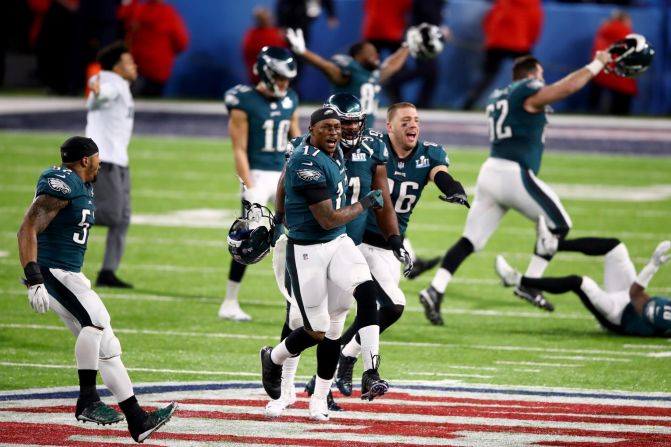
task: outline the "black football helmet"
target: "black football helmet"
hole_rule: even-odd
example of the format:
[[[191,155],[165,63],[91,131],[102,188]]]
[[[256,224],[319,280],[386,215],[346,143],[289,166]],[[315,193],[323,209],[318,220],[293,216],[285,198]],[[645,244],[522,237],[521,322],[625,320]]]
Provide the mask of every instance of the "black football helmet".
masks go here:
[[[247,265],[258,263],[269,252],[271,245],[274,225],[273,222],[273,216],[268,208],[257,203],[251,203],[247,201],[243,201],[243,211],[242,216],[236,219],[230,227],[227,239],[228,247],[230,253],[235,261]]]
[[[276,78],[280,77],[292,80],[297,76],[297,67],[296,62],[292,54],[287,50],[283,48],[270,46],[267,46],[262,48],[258,55],[253,69],[254,73],[258,75],[261,81],[272,93],[275,97],[280,98],[284,97],[287,92],[278,88],[276,84]]]
[[[625,38],[618,41],[611,45],[607,50],[611,54],[613,61],[606,66],[607,71],[612,72],[621,77],[636,77],[647,70],[653,60],[655,52],[653,47],[649,43],[644,36],[637,34],[629,34]]]
[[[366,120],[366,116],[363,112],[360,101],[354,96],[348,93],[336,93],[329,97],[323,106],[335,109],[341,122],[355,122],[359,125],[355,130],[343,129],[340,144],[346,150],[351,150],[357,148],[361,143]]]
[[[427,23],[423,23],[417,26],[410,27],[407,32],[407,38],[412,56],[419,59],[431,59],[437,57],[442,51],[444,47],[444,35],[439,26]]]

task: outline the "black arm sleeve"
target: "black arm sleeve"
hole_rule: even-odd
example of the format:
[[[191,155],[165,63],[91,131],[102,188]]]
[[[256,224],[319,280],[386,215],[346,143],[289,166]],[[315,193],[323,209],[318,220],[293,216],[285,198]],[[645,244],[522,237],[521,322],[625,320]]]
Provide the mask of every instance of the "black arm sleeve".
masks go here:
[[[438,171],[434,177],[434,181],[437,186],[444,195],[449,196],[459,193],[465,194],[463,187],[458,181],[454,180],[452,176],[448,173],[443,171]]]
[[[326,183],[322,184],[316,185],[308,187],[300,188],[296,188],[295,191],[305,198],[309,206],[331,198],[330,197]]]

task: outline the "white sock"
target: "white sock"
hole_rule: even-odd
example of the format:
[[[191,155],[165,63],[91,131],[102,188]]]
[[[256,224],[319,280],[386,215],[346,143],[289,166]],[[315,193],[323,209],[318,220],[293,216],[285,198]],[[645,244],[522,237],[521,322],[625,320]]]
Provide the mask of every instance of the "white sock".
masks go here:
[[[287,359],[289,359],[293,354],[289,352],[285,344],[284,340],[280,343],[275,347],[274,347],[271,353],[271,360],[277,365],[283,365]]]
[[[542,277],[549,263],[549,261],[539,256],[534,254],[531,260],[524,276],[532,278],[537,278]]]
[[[290,357],[285,360],[282,366],[282,383],[289,383],[293,386],[294,381],[300,358],[300,355],[295,357]]]
[[[132,384],[126,369],[119,355],[106,359],[100,359],[99,362],[100,371],[103,381],[106,386],[113,394],[117,402],[121,402],[129,398],[134,395]]]
[[[370,325],[358,330],[361,342],[361,353],[365,371],[374,367],[373,361],[373,357],[379,354],[379,325]]]
[[[448,285],[452,278],[452,274],[446,269],[441,267],[435,274],[431,284],[440,294],[444,293]]]
[[[99,370],[99,352],[103,331],[91,326],[87,326],[82,328],[77,338],[75,345],[75,355],[77,363],[77,369],[82,370]]]
[[[332,378],[327,380],[320,377],[316,375],[315,387],[313,395],[316,399],[325,399],[330,391],[332,383]]]
[[[238,303],[238,295],[240,288],[241,283],[229,280],[227,283],[226,297],[225,298],[224,303]]]
[[[361,345],[356,341],[356,337],[353,337],[349,343],[342,349],[342,353],[344,356],[357,358],[359,354],[361,351]]]

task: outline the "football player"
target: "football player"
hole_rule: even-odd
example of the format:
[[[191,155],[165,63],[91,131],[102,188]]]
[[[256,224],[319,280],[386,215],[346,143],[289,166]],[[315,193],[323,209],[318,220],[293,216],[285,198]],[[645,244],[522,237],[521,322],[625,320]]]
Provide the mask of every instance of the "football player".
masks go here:
[[[327,396],[337,364],[340,347],[340,337],[353,295],[357,302],[357,310],[362,316],[360,333],[365,346],[366,370],[362,377],[362,397],[370,400],[385,393],[388,387],[387,383],[379,377],[379,327],[376,304],[377,291],[365,260],[346,233],[346,224],[371,208],[381,208],[383,204],[382,192],[378,190],[371,191],[354,204],[344,205],[347,182],[344,157],[340,148],[341,126],[338,114],[333,107],[322,107],[311,115],[309,140],[293,152],[286,166],[284,186],[285,195],[284,208],[286,222],[289,230],[286,251],[286,269],[289,279],[292,297],[302,317],[302,326],[292,331],[275,348],[265,347],[261,349],[262,379],[265,390],[272,399],[281,397],[282,365],[288,359],[317,344],[318,370],[315,391],[310,400],[309,410],[310,418],[323,421],[329,419]]]
[[[406,272],[412,270],[412,260],[404,247],[398,226],[397,219],[389,193],[386,165],[389,155],[381,134],[371,129],[364,129],[365,116],[358,99],[347,93],[338,93],[329,97],[324,106],[335,108],[341,123],[342,137],[339,144],[343,151],[348,186],[344,205],[351,205],[375,189],[381,189],[385,207],[375,210],[375,218],[380,231],[389,244],[397,258],[404,263]],[[299,359],[296,355],[283,364],[281,397],[269,402],[266,408],[266,415],[273,417],[279,416],[283,410],[295,402],[295,390],[293,382]],[[292,330],[301,325],[300,316],[292,313],[291,300],[284,284],[285,264],[283,258],[286,239],[281,239],[275,245],[273,259],[278,285],[290,305],[282,335],[283,339]],[[346,233],[360,250],[366,225],[367,212],[346,224]],[[305,144],[310,135],[308,134],[292,140],[289,150],[293,151]],[[330,410],[339,411],[340,407],[334,402],[330,390],[327,399]],[[314,380],[307,387],[308,394],[312,395],[314,388]],[[283,209],[284,205],[278,202],[276,209]],[[351,294],[351,291],[342,290],[338,293]],[[280,197],[282,192],[277,192]]]
[[[552,232],[560,237],[565,236],[571,227],[571,221],[556,193],[546,184],[537,177],[540,167],[544,144],[544,131],[546,123],[546,110],[550,104],[567,97],[582,88],[611,61],[609,52],[600,51],[592,62],[550,85],[546,85],[543,78],[543,68],[540,62],[532,56],[517,58],[513,66],[513,82],[505,88],[496,90],[492,94],[486,109],[489,124],[491,147],[490,155],[481,168],[477,181],[474,203],[468,214],[463,235],[447,252],[429,287],[421,291],[419,297],[428,320],[435,325],[443,325],[440,309],[443,296],[449,282],[461,263],[472,253],[483,248],[506,212],[511,208],[535,222],[541,215],[545,217]],[[536,306],[551,311],[555,308],[538,291],[523,284],[515,288],[516,295]],[[542,275],[552,256],[534,253],[525,276],[538,277]]]
[[[411,215],[429,181],[433,181],[442,193],[440,197],[443,201],[469,206],[464,189],[448,172],[449,158],[441,145],[426,141],[420,140],[420,121],[417,110],[413,104],[406,102],[392,104],[387,111],[387,132],[382,138],[386,146],[390,148],[387,172],[392,204],[397,217],[401,241],[407,229]],[[383,291],[380,295],[380,328],[381,332],[396,322],[402,315],[406,302],[404,292],[399,288],[400,274],[399,257],[393,245],[394,239],[384,237],[373,215],[369,213],[367,217],[366,226],[360,247],[374,277]],[[341,392],[348,396],[352,394],[352,373],[354,365],[361,350],[360,338],[357,332],[359,314],[342,338],[344,346],[341,353],[335,382]],[[408,271],[406,263],[406,275]]]
[[[516,286],[523,285],[552,293],[563,293],[571,291],[577,294],[585,306],[605,329],[618,334],[641,336],[661,336],[668,337],[671,333],[671,298],[656,296],[650,297],[645,290],[653,276],[661,266],[670,259],[671,241],[667,240],[659,243],[650,260],[637,275],[626,246],[617,239],[585,237],[571,240],[558,238],[548,230],[544,218],[540,215],[538,225],[537,252],[552,254],[558,251],[568,251],[579,252],[592,256],[604,256],[604,288],[599,287],[594,280],[586,276],[573,275],[562,277],[535,278],[523,276],[511,267],[501,255],[497,256],[495,268],[504,286]]]
[[[297,75],[295,59],[286,49],[276,47],[264,47],[258,54],[255,69],[261,81],[254,87],[238,85],[225,93],[225,104],[229,112],[229,132],[232,142],[236,173],[243,184],[242,199],[251,203],[266,204],[274,199],[276,187],[284,164],[284,158],[288,140],[299,135],[297,106],[298,100],[296,93],[289,87],[290,81]],[[239,307],[238,294],[246,266],[232,259],[229,274],[225,298],[220,307],[218,314],[220,318],[240,321],[251,320],[250,316]]]
[[[109,314],[102,300],[91,288],[91,282],[81,271],[90,229],[95,222],[92,184],[100,168],[99,149],[92,139],[76,136],[65,141],[61,147],[62,166],[55,166],[44,171],[38,181],[34,200],[27,211],[18,233],[19,257],[24,271],[29,303],[36,312],[44,313],[51,309],[60,317],[76,338],[75,351],[80,388],[75,410],[76,420],[103,425],[117,423],[126,418],[131,436],[137,442],[142,442],[169,420],[178,405],[174,402],[159,410],[147,412],[139,406],[127,371],[121,359],[121,346],[111,327]],[[96,390],[98,368],[104,382],[118,403],[123,415],[102,402]]]

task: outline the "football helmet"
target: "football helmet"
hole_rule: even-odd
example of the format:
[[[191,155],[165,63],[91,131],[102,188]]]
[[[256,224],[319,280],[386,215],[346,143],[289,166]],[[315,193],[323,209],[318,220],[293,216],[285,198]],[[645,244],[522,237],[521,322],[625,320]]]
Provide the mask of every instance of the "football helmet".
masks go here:
[[[444,47],[444,35],[440,27],[427,23],[423,23],[417,26],[410,27],[407,32],[406,42],[407,42],[412,56],[419,59],[431,59],[437,57],[442,51]]]
[[[284,97],[288,91],[279,88],[276,83],[277,78],[283,78],[291,80],[297,76],[297,67],[296,62],[292,54],[287,50],[283,48],[270,46],[264,46],[257,56],[256,62],[253,69],[254,73],[258,75],[261,81],[271,92],[275,97],[280,98]]]
[[[645,37],[639,34],[629,34],[625,38],[618,41],[611,45],[607,50],[612,56],[613,61],[606,66],[607,72],[613,72],[617,75],[623,77],[637,77],[648,69],[653,60],[655,52],[654,48],[648,42]]]
[[[228,249],[234,260],[245,265],[250,265],[259,262],[269,252],[271,245],[274,226],[273,221],[273,216],[268,208],[257,203],[252,203],[243,200],[243,211],[242,216],[236,219],[230,227],[227,239]]]
[[[358,125],[353,129],[343,127],[340,144],[346,150],[351,150],[357,148],[361,143],[366,120],[366,116],[363,112],[360,101],[354,96],[348,93],[337,93],[330,96],[323,106],[335,109],[341,122],[352,122]]]

